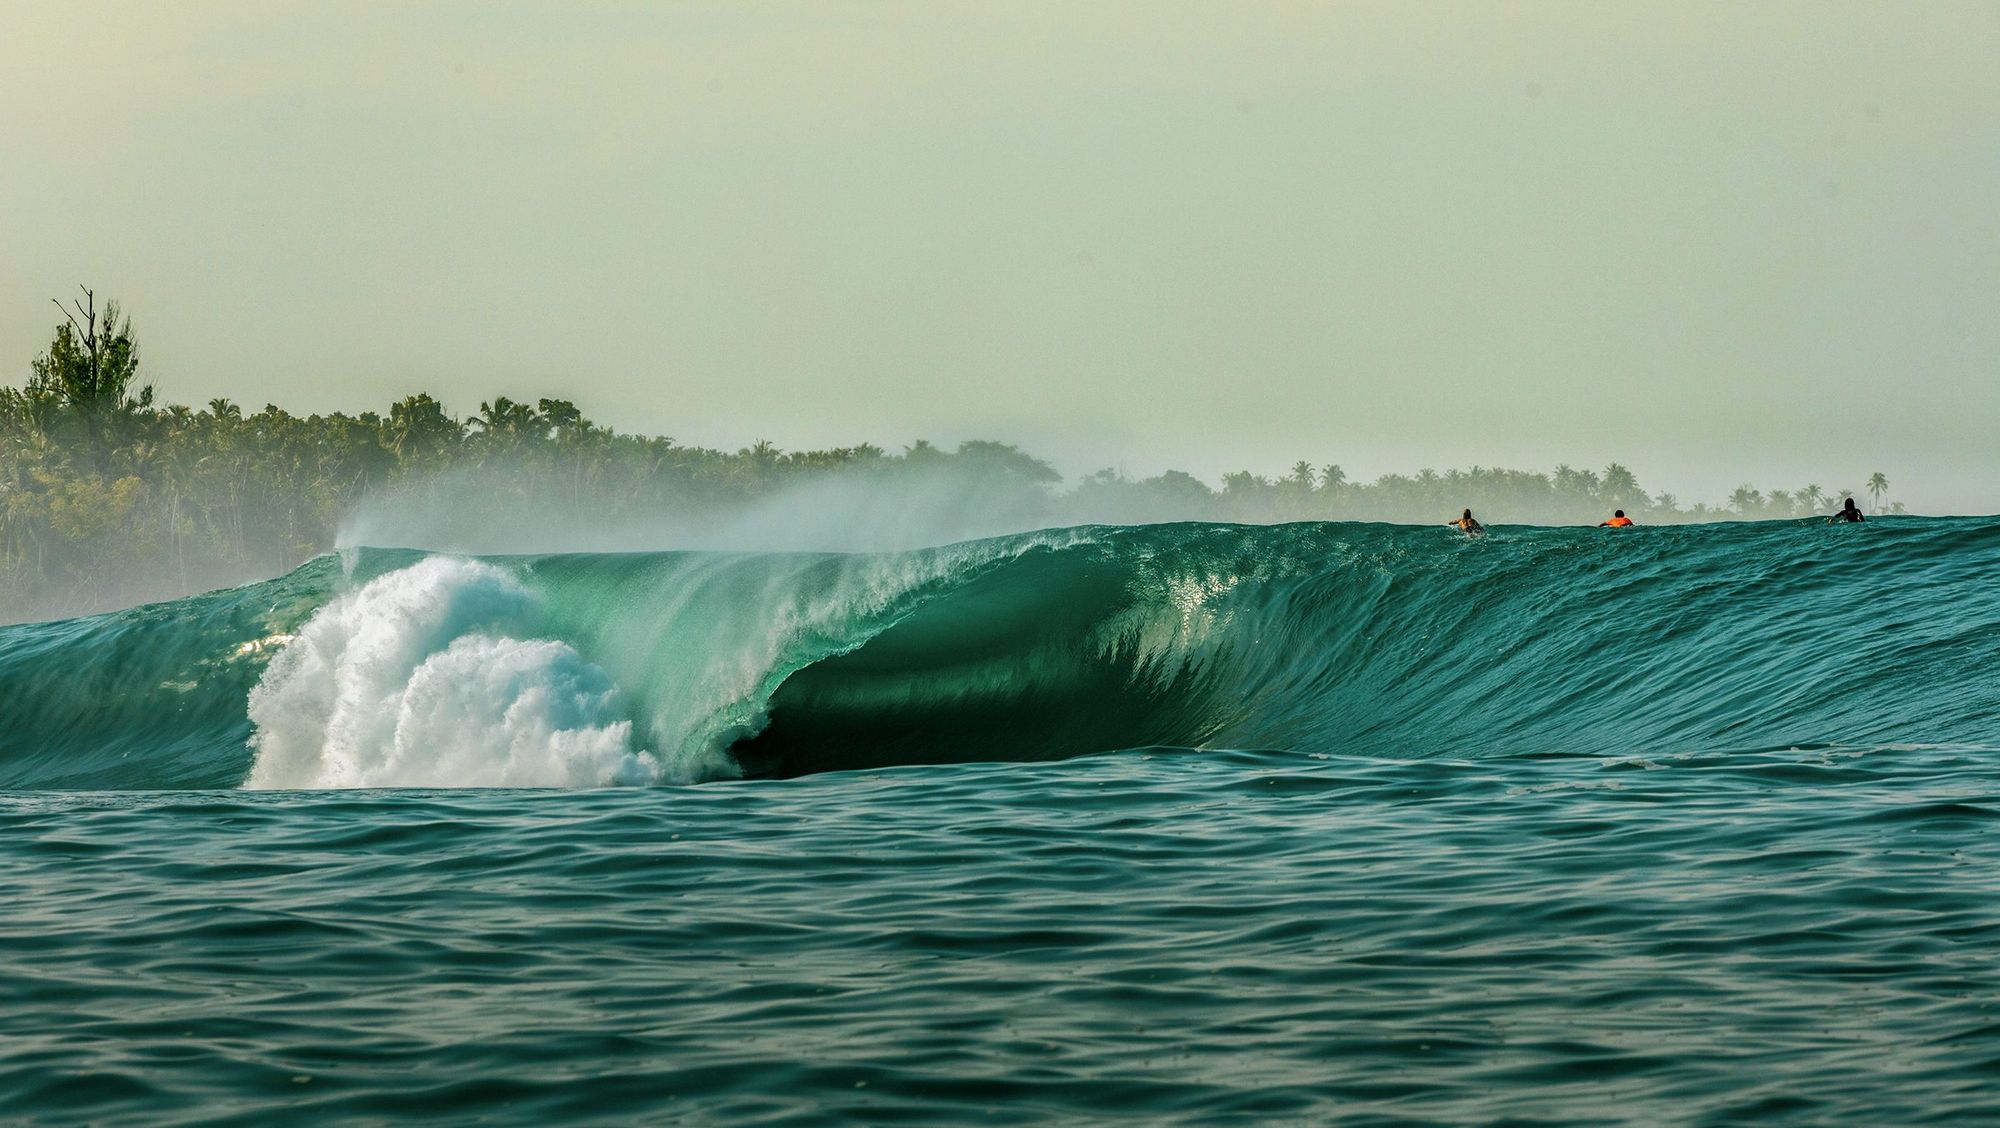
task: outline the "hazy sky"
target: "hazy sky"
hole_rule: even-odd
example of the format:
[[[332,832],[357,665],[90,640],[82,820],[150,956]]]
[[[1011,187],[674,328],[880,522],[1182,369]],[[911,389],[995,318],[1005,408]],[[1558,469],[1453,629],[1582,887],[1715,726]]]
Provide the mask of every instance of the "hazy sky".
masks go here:
[[[1853,487],[1880,468],[1897,498],[1931,510],[2000,511],[2000,4],[839,3],[7,3],[0,17],[0,382],[19,383],[78,281],[124,300],[166,397],[360,411],[421,388],[465,415],[491,394],[570,396],[601,422],[711,446],[1011,439],[1077,473],[1097,468],[1283,471],[1295,459],[1343,463],[1353,476],[1477,464],[1631,466],[1646,486],[1713,503],[1735,485]]]

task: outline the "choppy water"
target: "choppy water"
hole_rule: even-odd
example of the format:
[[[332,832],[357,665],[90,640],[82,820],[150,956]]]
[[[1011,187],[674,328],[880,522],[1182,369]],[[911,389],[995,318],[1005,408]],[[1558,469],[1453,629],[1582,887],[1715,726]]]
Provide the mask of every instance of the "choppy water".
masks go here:
[[[1480,542],[1379,525],[1072,530],[892,557],[656,555],[461,560],[371,551],[248,588],[84,620],[0,632],[0,1116],[57,1123],[355,1121],[801,1123],[1990,1123],[2000,1118],[2000,727],[1999,523],[1970,520],[1643,530],[1502,530]]]

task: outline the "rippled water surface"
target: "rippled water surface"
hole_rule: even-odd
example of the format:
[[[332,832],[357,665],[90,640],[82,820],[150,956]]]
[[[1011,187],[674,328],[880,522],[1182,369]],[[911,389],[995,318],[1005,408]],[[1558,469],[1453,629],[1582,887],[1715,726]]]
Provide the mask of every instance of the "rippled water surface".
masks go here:
[[[887,555],[668,553],[480,558],[362,549],[263,583],[81,620],[0,627],[0,1119],[59,1124],[442,1122],[472,1124],[2000,1124],[2000,605],[2000,521],[1890,519],[1849,526],[1786,522],[1624,531],[1500,528],[1474,541],[1434,528],[1328,524],[1067,529]]]
[[[16,793],[0,799],[0,1108],[44,1123],[285,1122],[422,1116],[450,1122],[925,1123],[1993,1123],[2000,1115],[2000,760],[1992,750],[1876,747],[1658,756],[1395,760],[1159,749],[1044,764],[945,765],[678,788],[591,791]]]

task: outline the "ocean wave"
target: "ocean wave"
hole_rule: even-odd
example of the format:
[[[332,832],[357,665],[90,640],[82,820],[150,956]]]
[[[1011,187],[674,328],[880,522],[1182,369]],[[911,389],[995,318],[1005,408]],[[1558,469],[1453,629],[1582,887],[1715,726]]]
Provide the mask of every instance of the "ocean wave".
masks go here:
[[[897,554],[628,553],[469,558],[369,549],[321,559],[274,581],[88,619],[0,628],[0,788],[574,787],[788,775],[916,763],[1052,759],[1145,746],[1261,748],[1405,757],[1628,753],[1817,742],[1990,743],[2000,729],[2000,695],[1986,674],[2000,655],[2000,600],[1983,580],[2000,534],[1991,519],[1879,521],[1852,528],[1793,522],[1639,530],[1505,529],[1473,541],[1436,529],[1363,524],[1187,525],[1062,530]]]

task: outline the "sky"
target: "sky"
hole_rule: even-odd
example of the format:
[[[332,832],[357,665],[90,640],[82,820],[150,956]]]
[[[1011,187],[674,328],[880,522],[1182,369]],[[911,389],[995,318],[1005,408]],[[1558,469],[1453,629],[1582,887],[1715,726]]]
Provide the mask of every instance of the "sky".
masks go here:
[[[1895,498],[1926,512],[2000,512],[2000,3],[1231,3],[674,2],[184,3],[12,0],[0,7],[0,383],[21,383],[79,282],[124,302],[163,397],[356,412],[426,389],[463,415],[494,395],[570,397],[599,423],[732,450],[764,438],[790,448],[999,438],[1046,456],[1072,477],[1098,469],[1286,472],[1295,460],[1341,464],[1352,478],[1472,465],[1630,467],[1646,487],[1716,504],[1735,486],[1857,488],[1879,469]]]

